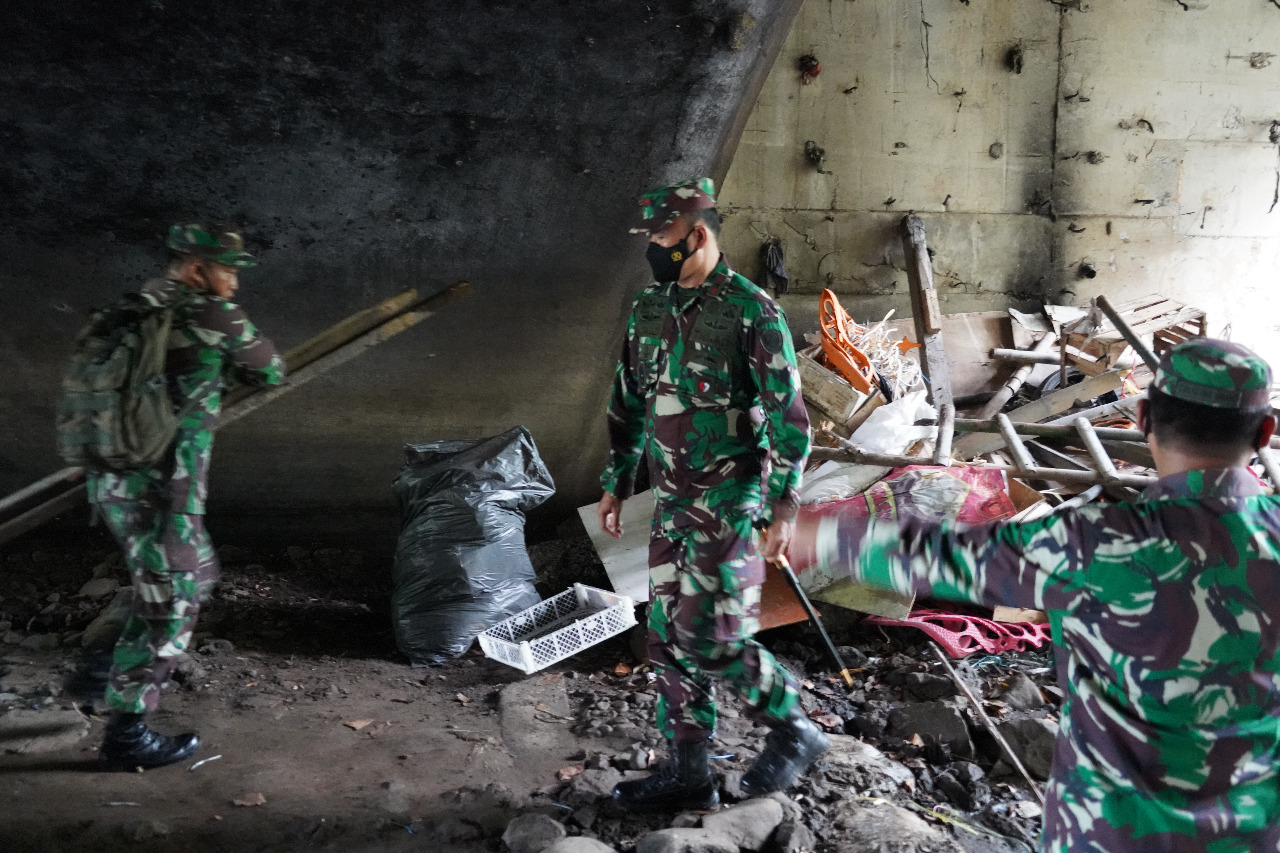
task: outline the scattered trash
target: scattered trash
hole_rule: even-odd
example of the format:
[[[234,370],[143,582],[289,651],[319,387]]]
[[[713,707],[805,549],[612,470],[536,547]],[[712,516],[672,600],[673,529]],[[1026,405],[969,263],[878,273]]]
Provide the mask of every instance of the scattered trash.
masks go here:
[[[218,760],[224,756],[220,754],[200,760],[194,763],[189,769],[189,771],[194,771],[199,767],[210,762]]]
[[[570,765],[557,771],[557,777],[562,781],[566,781],[582,773],[585,769],[584,765]]]
[[[358,731],[364,728],[374,722],[372,719],[361,719],[344,723],[343,725],[354,730]]]
[[[265,797],[261,792],[247,794],[236,798],[232,801],[234,805],[244,807],[250,807],[263,805],[267,802]]]
[[[455,697],[457,701],[465,705],[471,701],[469,697],[462,693],[456,693]]]

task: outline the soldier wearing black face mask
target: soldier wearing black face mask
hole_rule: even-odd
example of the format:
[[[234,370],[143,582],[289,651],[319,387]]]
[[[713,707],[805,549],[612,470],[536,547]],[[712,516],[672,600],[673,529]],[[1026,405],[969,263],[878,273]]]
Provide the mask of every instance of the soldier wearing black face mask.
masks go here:
[[[794,529],[800,479],[810,442],[791,335],[775,300],[729,267],[717,244],[719,221],[711,178],[698,178],[654,190],[640,198],[635,232],[648,234],[647,257],[656,281],[638,295],[627,329],[608,413],[611,447],[598,514],[603,531],[620,537],[619,508],[632,491],[639,460],[646,456],[656,504],[650,539],[649,657],[658,679],[657,725],[670,744],[672,759],[651,777],[619,783],[614,793],[615,804],[627,810],[704,809],[716,805],[718,796],[706,749],[717,723],[713,676],[735,691],[754,719],[771,729],[760,757],[740,782],[744,791],[758,795],[789,788],[827,746],[827,740],[799,706],[797,682],[753,636],[757,629],[765,562],[784,554]],[[762,547],[756,525],[768,526],[768,540]]]

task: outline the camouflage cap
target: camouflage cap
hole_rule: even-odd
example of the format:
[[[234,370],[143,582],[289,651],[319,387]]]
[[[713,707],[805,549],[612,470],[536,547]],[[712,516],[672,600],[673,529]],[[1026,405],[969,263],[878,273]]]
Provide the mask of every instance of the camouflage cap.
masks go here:
[[[652,233],[657,232],[674,220],[680,213],[703,209],[712,209],[716,207],[714,181],[707,176],[682,181],[649,191],[638,199],[639,209],[631,233]]]
[[[256,260],[244,250],[244,242],[240,234],[211,227],[203,224],[193,223],[189,224],[176,224],[170,227],[166,243],[168,248],[175,251],[192,255],[239,269],[251,268],[256,265]]]
[[[1208,338],[1196,338],[1182,343],[1164,353],[1156,371],[1153,387],[1170,397],[1216,408],[1251,409],[1263,408],[1270,405],[1271,372],[1267,362],[1245,347],[1228,341]]]

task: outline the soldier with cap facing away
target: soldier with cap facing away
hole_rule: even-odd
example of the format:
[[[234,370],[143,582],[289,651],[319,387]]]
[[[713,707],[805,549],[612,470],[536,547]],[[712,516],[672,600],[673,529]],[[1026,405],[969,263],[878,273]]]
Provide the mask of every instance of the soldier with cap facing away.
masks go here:
[[[144,295],[175,306],[164,369],[176,410],[186,412],[163,466],[125,472],[100,471],[89,474],[89,495],[124,551],[133,586],[132,610],[116,645],[105,696],[110,713],[99,758],[104,769],[131,770],[137,767],[157,767],[183,760],[198,748],[198,737],[192,733],[169,737],[149,729],[144,716],[157,706],[160,690],[190,642],[200,605],[218,578],[219,565],[203,523],[213,434],[221,410],[224,376],[255,385],[280,384],[285,365],[270,340],[260,334],[239,306],[230,300],[238,288],[238,271],[256,265],[239,234],[205,225],[173,225],[166,240],[172,258],[165,278],[147,282]]]
[[[801,396],[794,349],[784,315],[770,296],[730,268],[718,248],[719,219],[710,178],[698,178],[658,189],[642,196],[636,231],[649,235],[647,256],[656,282],[639,293],[632,311],[608,409],[610,449],[598,514],[603,531],[621,537],[621,503],[632,494],[640,458],[645,454],[656,505],[650,540],[649,656],[658,679],[657,725],[670,743],[671,761],[650,777],[617,785],[614,801],[629,810],[712,808],[719,800],[708,762],[708,741],[717,726],[712,674],[727,682],[757,720],[771,728],[763,753],[741,782],[743,788],[757,795],[789,787],[827,746],[827,739],[800,709],[796,679],[755,641],[765,567],[757,547],[757,526],[768,526],[765,560],[784,554],[793,532],[801,474],[809,449],[808,420]]]
[[[1277,423],[1269,401],[1271,374],[1266,362],[1242,346],[1214,339],[1191,339],[1164,353],[1146,400],[1139,403],[1138,421],[1149,442],[1159,477],[1133,504],[1092,505],[1024,523],[1001,522],[964,528],[915,518],[891,522],[841,516],[798,531],[792,554],[799,566],[816,562],[836,576],[914,594],[1046,610],[1050,616],[1061,685],[1066,692],[1048,787],[1041,850],[1056,853],[1164,853],[1280,850],[1280,498],[1268,492],[1248,467],[1256,449],[1267,446]]]

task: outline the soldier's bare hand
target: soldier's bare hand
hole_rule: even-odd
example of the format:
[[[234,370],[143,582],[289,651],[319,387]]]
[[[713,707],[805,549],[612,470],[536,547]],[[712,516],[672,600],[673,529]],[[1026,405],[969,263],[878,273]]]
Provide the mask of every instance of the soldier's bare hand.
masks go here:
[[[776,520],[771,523],[766,532],[765,546],[762,556],[766,562],[778,562],[779,558],[786,555],[790,546],[795,530],[795,520]]]
[[[624,534],[620,518],[620,512],[623,501],[607,491],[602,497],[597,508],[597,513],[601,528],[605,533],[614,538],[619,538]]]

